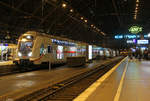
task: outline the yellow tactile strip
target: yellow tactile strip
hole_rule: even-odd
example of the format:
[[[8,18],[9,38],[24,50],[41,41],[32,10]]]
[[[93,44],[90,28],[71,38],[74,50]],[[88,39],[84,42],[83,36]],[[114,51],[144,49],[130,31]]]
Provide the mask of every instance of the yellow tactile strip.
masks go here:
[[[103,81],[111,75],[117,68],[121,63],[127,59],[127,57],[125,58],[120,62],[116,65],[104,75],[100,78],[88,88],[86,90],[73,100],[74,101],[84,101],[95,91],[97,87],[101,85]]]

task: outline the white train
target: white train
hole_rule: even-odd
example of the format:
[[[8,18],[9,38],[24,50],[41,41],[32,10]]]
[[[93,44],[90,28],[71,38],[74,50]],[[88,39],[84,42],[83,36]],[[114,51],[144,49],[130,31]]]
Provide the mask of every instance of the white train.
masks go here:
[[[69,57],[78,56],[82,56],[86,57],[87,60],[95,58],[98,55],[103,56],[105,55],[109,57],[112,54],[106,49],[104,49],[100,47],[90,45],[86,43],[74,41],[66,38],[62,38],[37,32],[35,31],[28,31],[19,37],[18,44],[16,52],[16,55],[13,62],[18,65],[28,65],[35,64],[35,65],[51,62],[51,64],[63,63],[66,62],[66,58]]]

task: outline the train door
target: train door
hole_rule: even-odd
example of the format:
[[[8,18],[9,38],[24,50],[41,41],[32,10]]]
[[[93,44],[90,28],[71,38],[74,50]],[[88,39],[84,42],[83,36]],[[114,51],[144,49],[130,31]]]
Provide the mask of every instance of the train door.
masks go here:
[[[63,52],[64,54],[63,50],[63,46],[58,45],[57,48],[57,59],[64,59],[64,55]]]
[[[102,50],[100,50],[100,56],[104,56],[104,51]]]

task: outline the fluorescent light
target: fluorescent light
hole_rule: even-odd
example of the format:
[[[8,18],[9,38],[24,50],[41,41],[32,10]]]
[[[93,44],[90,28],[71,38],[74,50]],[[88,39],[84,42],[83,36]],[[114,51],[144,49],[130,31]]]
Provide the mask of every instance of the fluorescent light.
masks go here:
[[[19,52],[18,51],[18,56],[22,57],[21,56],[23,55]]]

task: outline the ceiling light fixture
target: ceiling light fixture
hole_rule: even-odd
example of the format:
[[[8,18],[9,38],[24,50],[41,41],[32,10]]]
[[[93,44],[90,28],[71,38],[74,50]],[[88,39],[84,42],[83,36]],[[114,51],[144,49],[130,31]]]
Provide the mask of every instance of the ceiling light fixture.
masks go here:
[[[136,5],[135,9],[134,13],[135,11],[134,18],[136,21],[137,17],[139,6],[139,0],[136,0]]]
[[[73,12],[73,9],[70,9],[70,12]]]
[[[103,34],[104,36],[107,35],[103,32],[100,33]]]
[[[79,19],[83,20],[85,18],[82,17]]]
[[[66,8],[67,5],[64,3],[62,5],[63,8]]]
[[[83,21],[87,23],[89,21],[85,20]]]

